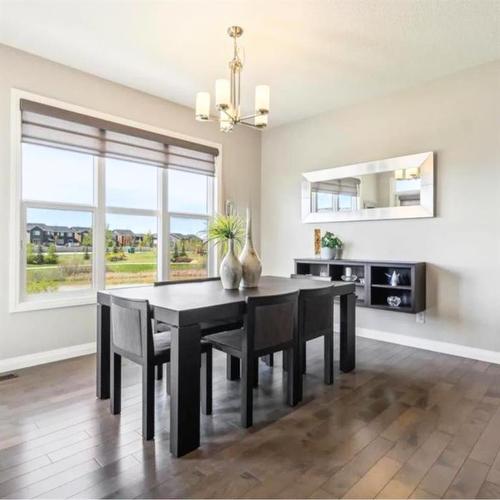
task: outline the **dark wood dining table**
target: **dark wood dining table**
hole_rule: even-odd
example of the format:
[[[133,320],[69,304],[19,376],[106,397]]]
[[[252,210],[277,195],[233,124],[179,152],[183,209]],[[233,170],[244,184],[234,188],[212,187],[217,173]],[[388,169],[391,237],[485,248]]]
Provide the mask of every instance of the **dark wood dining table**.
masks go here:
[[[261,276],[258,288],[231,290],[224,290],[219,281],[187,282],[165,286],[150,286],[113,289],[98,292],[97,319],[97,398],[106,399],[110,397],[110,308],[111,296],[148,300],[154,318],[171,326],[171,377],[170,400],[170,450],[173,455],[179,457],[199,447],[200,443],[200,379],[198,375],[200,364],[200,323],[238,317],[245,313],[245,297],[273,295],[306,289],[314,289],[331,286],[331,282],[270,276]],[[340,369],[347,373],[355,368],[355,307],[356,299],[353,283],[334,283],[334,294],[340,296]]]

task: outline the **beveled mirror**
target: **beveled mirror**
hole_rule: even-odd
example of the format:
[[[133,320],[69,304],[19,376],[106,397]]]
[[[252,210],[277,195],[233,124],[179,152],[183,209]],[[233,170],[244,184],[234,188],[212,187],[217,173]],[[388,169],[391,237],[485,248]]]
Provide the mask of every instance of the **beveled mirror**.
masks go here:
[[[390,219],[434,217],[434,152],[416,154],[307,172],[303,174],[302,191],[302,221],[306,223]]]

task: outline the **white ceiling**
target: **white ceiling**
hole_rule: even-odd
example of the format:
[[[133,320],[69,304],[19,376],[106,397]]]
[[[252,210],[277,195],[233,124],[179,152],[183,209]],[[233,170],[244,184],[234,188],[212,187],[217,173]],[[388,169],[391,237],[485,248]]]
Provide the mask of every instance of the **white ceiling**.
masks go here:
[[[259,83],[271,84],[271,106],[270,125],[277,125],[388,93],[490,61],[500,59],[500,0],[301,0],[291,1],[269,0],[197,1],[179,0],[0,0],[0,42],[149,93],[192,107],[198,90],[213,90],[214,79],[227,76],[227,62],[231,56],[231,45],[225,30],[230,24],[242,25],[246,32],[241,40],[246,54],[243,81],[244,112],[250,112],[253,106],[253,87]]]

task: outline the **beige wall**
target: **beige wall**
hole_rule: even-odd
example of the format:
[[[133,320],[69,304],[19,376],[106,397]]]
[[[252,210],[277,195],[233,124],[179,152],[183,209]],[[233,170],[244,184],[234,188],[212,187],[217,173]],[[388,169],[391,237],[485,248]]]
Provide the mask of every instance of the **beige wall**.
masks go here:
[[[264,272],[285,275],[293,271],[293,258],[313,256],[313,225],[300,222],[300,174],[305,171],[434,150],[437,156],[437,217],[433,219],[353,222],[317,225],[322,229],[338,233],[347,243],[345,257],[365,259],[420,260],[428,263],[427,311],[425,324],[416,324],[415,316],[358,308],[358,323],[360,327],[492,350],[500,351],[500,105],[500,61],[469,70],[404,92],[266,131],[262,140],[262,245]]]
[[[9,249],[8,245],[10,170],[10,89],[16,88],[136,121],[223,144],[223,196],[233,200],[242,211],[249,202],[254,208],[254,228],[256,244],[259,245],[260,195],[260,132],[241,127],[227,135],[219,132],[215,123],[203,124],[195,122],[193,110],[72,69],[5,46],[0,45],[0,224],[4,240],[0,247],[0,360],[18,356],[92,342],[95,338],[95,306],[87,306],[11,314],[8,310],[9,299],[8,294]]]

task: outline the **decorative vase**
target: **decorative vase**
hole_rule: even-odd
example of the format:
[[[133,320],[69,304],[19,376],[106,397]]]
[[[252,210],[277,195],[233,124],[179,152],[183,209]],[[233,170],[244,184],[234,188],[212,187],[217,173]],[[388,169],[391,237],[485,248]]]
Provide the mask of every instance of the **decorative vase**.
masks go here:
[[[242,284],[244,288],[253,288],[258,286],[259,281],[262,271],[262,265],[259,257],[254,247],[252,239],[251,218],[249,209],[247,211],[247,216],[246,239],[244,247],[239,258],[242,266]]]
[[[343,248],[342,247],[338,247],[334,249],[334,259],[341,259],[342,257]]]
[[[321,247],[321,259],[326,260],[331,260],[335,258],[335,249],[333,248],[325,247]]]
[[[242,276],[242,266],[235,253],[234,248],[234,239],[228,239],[228,250],[220,265],[220,276],[223,288],[229,290],[238,289],[239,287]]]

